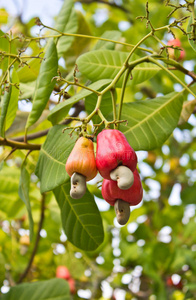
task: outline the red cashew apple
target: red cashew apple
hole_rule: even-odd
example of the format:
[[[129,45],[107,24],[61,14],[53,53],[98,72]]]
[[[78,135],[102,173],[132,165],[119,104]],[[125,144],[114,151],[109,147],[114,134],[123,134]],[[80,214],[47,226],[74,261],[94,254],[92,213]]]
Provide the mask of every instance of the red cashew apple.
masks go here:
[[[96,162],[97,168],[102,177],[109,180],[111,179],[110,173],[118,167],[122,165],[128,167],[132,172],[135,170],[137,163],[137,157],[135,152],[128,142],[124,134],[118,130],[114,129],[106,129],[98,134],[97,139],[97,145]]]
[[[170,58],[177,60],[183,60],[185,57],[185,50],[182,48],[181,47],[181,41],[178,39],[171,39],[173,40],[169,40],[167,44],[169,46],[171,46],[181,48],[181,51],[180,50],[176,50],[172,48],[168,48],[168,51]],[[176,52],[177,51],[179,52]]]
[[[71,277],[70,273],[67,267],[66,267],[62,265],[61,265],[57,267],[56,272],[56,277],[58,278],[62,278],[66,280],[70,279]]]
[[[70,291],[71,294],[75,294],[76,290],[75,284],[75,280],[72,278],[71,278],[67,280],[69,285]]]
[[[116,181],[104,179],[103,181],[102,188],[102,195],[105,200],[111,205],[114,206],[115,203],[117,199],[120,199],[124,201],[129,203],[130,207],[138,204],[141,202],[143,195],[143,190],[142,185],[138,171],[135,169],[134,173],[133,171],[134,177],[134,182],[132,186],[129,189],[125,190],[121,190],[117,185]]]
[[[94,152],[94,147],[93,142],[89,139],[85,137],[80,137],[77,141],[68,158],[66,163],[65,168],[67,172],[71,178],[71,185],[70,196],[75,199],[79,199],[80,198],[85,194],[86,190],[86,181],[88,181],[92,179],[96,176],[97,172],[95,157]]]
[[[111,205],[114,206],[117,219],[117,220],[120,225],[124,225],[128,222],[130,214],[130,208],[131,204],[133,206],[139,204],[142,200],[143,194],[143,190],[142,185],[138,171],[136,168],[133,173],[134,177],[134,182],[133,184],[129,189],[125,190],[121,190],[118,186],[116,181],[105,179],[103,180],[102,189],[102,195],[105,200]]]

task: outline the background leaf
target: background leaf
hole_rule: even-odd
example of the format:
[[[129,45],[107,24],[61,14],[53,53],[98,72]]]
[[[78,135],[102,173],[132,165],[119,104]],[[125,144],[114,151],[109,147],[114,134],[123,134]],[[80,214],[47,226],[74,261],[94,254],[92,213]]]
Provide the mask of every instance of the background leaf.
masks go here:
[[[56,125],[50,130],[44,143],[41,148],[39,157],[35,172],[39,178],[41,182],[41,193],[52,190],[65,182],[69,179],[69,177],[65,170],[65,164],[70,153],[76,141],[76,137],[70,137],[67,129],[64,133],[62,131],[65,127],[65,125]]]
[[[11,287],[10,291],[6,294],[1,297],[1,300],[27,300],[25,299],[32,300],[36,300],[40,299],[45,300],[68,300],[70,299],[69,288],[68,284],[65,280],[58,278],[47,280],[43,281],[39,281],[30,283],[23,283],[17,286]]]
[[[103,79],[113,79],[117,74],[120,70],[124,63],[129,53],[125,52],[107,50],[97,50],[86,53],[82,55],[78,58],[76,62],[78,66],[80,72],[85,75],[88,79],[93,81]],[[158,67],[151,63],[142,63],[134,68],[132,74],[133,80],[128,81],[127,85],[138,84],[152,77],[159,71]],[[123,82],[124,74],[120,79],[116,85],[117,87],[121,87]],[[129,61],[134,61],[140,57],[133,55]]]
[[[143,101],[139,101],[132,103],[124,103],[122,111],[121,119],[125,119],[128,121],[128,125],[121,124],[120,129],[126,136],[129,142],[135,151],[138,150],[148,150],[153,149],[162,145],[170,135],[173,131],[176,126],[177,126],[181,111],[182,108],[183,98],[180,94],[174,92],[165,96],[154,99]]]
[[[30,235],[30,239],[32,242],[34,230],[34,224],[32,216],[30,201],[29,196],[30,174],[29,176],[29,174],[25,167],[25,163],[23,163],[21,167],[21,174],[19,184],[19,190],[18,192],[20,197],[25,204],[28,212],[29,223]]]
[[[71,107],[80,100],[93,93],[92,91],[86,89],[82,89],[79,93],[73,96],[67,100],[55,106],[51,111],[48,117],[48,119],[53,123],[51,124],[55,124],[62,120],[64,118],[65,118]],[[97,91],[108,83],[112,82],[111,81],[111,80],[104,79],[106,80],[102,80],[95,82],[88,86],[90,88]]]
[[[15,69],[16,68],[13,68],[11,78],[12,84],[16,84],[16,86],[13,85],[12,88],[11,95],[10,99],[6,116],[6,121],[5,130],[7,130],[12,124],[15,118],[17,110],[18,110],[18,100],[20,91],[19,88],[19,81],[17,73]]]
[[[104,237],[102,221],[100,214],[92,195],[87,191],[85,195],[80,199],[73,199],[69,196],[70,190],[70,181],[53,190],[58,203],[61,210],[61,216],[62,220],[63,228],[70,242],[80,249],[87,251],[95,250],[103,241]]]
[[[17,71],[20,82],[25,83],[33,81],[35,81],[37,78],[38,77],[41,64],[40,58],[33,58],[28,61],[28,65],[26,65],[22,67],[20,67]]]
[[[96,44],[94,48],[94,50],[104,49],[113,50],[114,50],[116,45],[115,43],[99,40]],[[111,30],[113,31],[108,31],[104,32],[102,36],[100,37],[112,40],[118,41],[122,35],[122,33],[121,32],[116,30]]]
[[[195,204],[196,202],[195,196],[196,190],[196,184],[194,184],[194,185],[186,187],[186,188],[181,191],[181,198],[184,204]]]
[[[0,200],[1,198],[0,205],[0,211],[8,218],[16,218],[20,213],[24,206],[23,202],[19,199],[18,193],[18,189],[19,179],[20,173],[18,169],[13,168],[9,168],[4,166],[0,173],[0,188],[1,186],[0,193]]]
[[[7,33],[4,33],[1,29],[0,31],[0,41],[1,39],[0,46],[0,50],[7,53],[10,51],[13,54],[17,54],[17,49],[15,43],[11,43],[11,45],[9,45],[9,38]],[[0,62],[0,68],[4,71],[6,71],[8,67],[8,57],[5,56]],[[10,50],[9,48],[10,46]],[[3,55],[2,56],[3,58]]]
[[[57,18],[57,23],[56,21],[55,29],[56,29],[64,33],[76,33],[78,28],[77,23],[77,16],[74,8],[74,4],[73,0],[68,0],[64,1],[63,5]],[[70,36],[62,36],[59,40],[57,46],[58,55],[59,57],[69,49],[74,39],[74,37]]]
[[[20,100],[23,99],[25,99],[32,98],[34,93],[36,82],[34,81],[30,81],[32,82],[24,83],[20,83],[20,97],[19,95]]]
[[[55,84],[55,80],[52,80],[55,75],[57,75],[58,61],[56,46],[53,41],[54,40],[51,40],[48,45],[46,51],[44,58],[44,59],[41,64],[40,71],[38,77],[36,81],[36,86],[34,95],[33,100],[33,105],[32,110],[28,118],[26,128],[28,128],[32,125],[38,120],[42,113],[49,99],[50,95],[52,92]]]
[[[178,124],[179,125],[185,124],[188,120],[193,112],[196,105],[196,99],[192,99],[194,100],[184,102],[183,105],[180,117]]]
[[[188,36],[189,42],[194,51],[196,51],[196,43],[192,38],[194,37],[190,34],[192,33],[188,34]],[[187,32],[192,32],[193,28],[193,27],[190,25],[194,23],[193,22],[192,14],[189,19],[188,25],[187,28]],[[196,14],[196,9],[195,12]]]
[[[0,136],[4,137],[5,135],[5,125],[7,112],[11,96],[12,90],[12,86],[9,86],[9,91],[5,90],[2,102],[1,110],[0,121]]]

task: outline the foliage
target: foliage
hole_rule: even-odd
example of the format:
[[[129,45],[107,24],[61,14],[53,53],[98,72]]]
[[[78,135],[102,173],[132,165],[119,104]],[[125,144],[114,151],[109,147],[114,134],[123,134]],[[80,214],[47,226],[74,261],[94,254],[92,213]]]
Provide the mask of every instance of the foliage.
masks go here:
[[[106,1],[80,0],[75,5],[73,0],[64,0],[52,28],[37,18],[25,23],[20,15],[16,18],[12,27],[13,19],[5,9],[0,9],[0,78],[1,82],[0,123],[0,280],[1,287],[0,299],[136,299],[196,299],[195,237],[196,221],[195,215],[196,165],[195,129],[196,77],[195,57],[196,44],[195,1],[151,1],[147,3],[143,0]],[[100,187],[102,179],[99,175],[87,185],[87,193],[80,200],[69,197],[70,179],[65,170],[65,164],[78,136],[85,135],[92,138],[96,150],[96,136],[104,127],[120,129],[126,136],[131,146],[137,151],[144,194],[142,204],[132,208],[130,220],[126,226],[117,225],[113,209],[102,198]],[[54,278],[58,265],[65,265],[69,270],[76,284],[76,291],[70,289],[66,280]],[[181,41],[181,47],[168,46],[167,42],[175,37]],[[185,57],[180,61],[180,48],[185,49]],[[105,21],[99,18],[100,13],[106,16]],[[168,52],[174,48],[174,58]],[[34,35],[32,29],[36,29],[40,33]]]

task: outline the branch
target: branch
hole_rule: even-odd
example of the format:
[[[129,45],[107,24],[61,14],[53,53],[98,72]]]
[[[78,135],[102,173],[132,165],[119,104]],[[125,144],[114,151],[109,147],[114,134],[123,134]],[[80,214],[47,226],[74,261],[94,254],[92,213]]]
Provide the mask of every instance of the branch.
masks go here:
[[[76,117],[77,117],[82,110],[84,110],[84,101],[78,101],[73,107],[75,108],[75,111],[70,117],[70,119],[68,118],[64,121],[60,124],[68,125],[72,120],[71,118]],[[50,129],[51,128],[44,130],[31,134],[27,135],[27,140],[33,140],[44,136],[47,135],[47,134]],[[19,136],[21,137],[17,137],[13,139],[12,140],[12,141],[23,142],[24,140],[24,136]]]
[[[121,10],[126,13],[130,13],[130,11],[128,11],[125,7],[117,5],[115,2],[108,2],[105,0],[80,0],[79,2],[86,4],[90,4],[95,2],[96,3],[100,3],[105,4],[110,6]]]
[[[41,206],[41,208],[40,219],[37,234],[34,247],[29,261],[27,266],[23,273],[21,275],[17,283],[21,283],[23,280],[27,275],[30,270],[35,256],[38,248],[39,242],[41,237],[40,235],[40,231],[41,231],[44,219],[45,201],[45,194],[42,195]]]
[[[16,149],[20,149],[33,150],[40,150],[41,146],[41,144],[31,144],[22,142],[18,142],[13,140],[0,137],[0,145],[9,146]]]

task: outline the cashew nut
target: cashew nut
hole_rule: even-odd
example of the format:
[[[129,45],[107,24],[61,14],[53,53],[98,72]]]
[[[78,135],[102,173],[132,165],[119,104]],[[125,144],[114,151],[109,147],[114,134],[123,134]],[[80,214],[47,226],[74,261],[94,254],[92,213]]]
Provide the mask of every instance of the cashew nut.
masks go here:
[[[115,181],[117,181],[117,184],[120,189],[124,190],[128,189],[132,186],[134,181],[134,177],[133,173],[128,167],[121,165],[122,166],[118,166],[117,168],[110,172],[110,178]]]
[[[71,176],[71,185],[70,196],[74,199],[78,199],[84,196],[84,195],[86,191],[86,177],[76,172]]]
[[[130,208],[129,203],[120,199],[117,199],[114,205],[114,207],[118,223],[121,225],[125,225],[128,221],[130,216]]]

